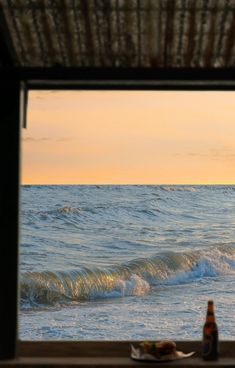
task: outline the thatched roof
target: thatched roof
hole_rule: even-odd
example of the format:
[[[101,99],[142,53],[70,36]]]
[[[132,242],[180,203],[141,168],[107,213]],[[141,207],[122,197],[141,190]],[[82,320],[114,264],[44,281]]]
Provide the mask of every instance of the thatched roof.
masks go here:
[[[34,67],[51,67],[55,66],[78,67],[82,66],[91,67],[171,67],[235,67],[235,0],[0,0],[2,10],[0,43],[5,40],[6,51],[0,53],[0,61],[2,65],[11,64],[15,66]]]

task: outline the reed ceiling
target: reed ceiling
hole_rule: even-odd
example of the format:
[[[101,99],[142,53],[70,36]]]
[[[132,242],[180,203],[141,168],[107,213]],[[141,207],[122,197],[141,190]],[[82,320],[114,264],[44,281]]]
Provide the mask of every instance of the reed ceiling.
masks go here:
[[[11,62],[14,66],[31,67],[51,67],[55,66],[76,67],[144,67],[148,68],[187,67],[191,68],[200,67],[235,67],[235,0],[0,0],[2,14],[1,31],[5,38],[10,58],[7,63],[0,54],[0,61],[3,66]]]

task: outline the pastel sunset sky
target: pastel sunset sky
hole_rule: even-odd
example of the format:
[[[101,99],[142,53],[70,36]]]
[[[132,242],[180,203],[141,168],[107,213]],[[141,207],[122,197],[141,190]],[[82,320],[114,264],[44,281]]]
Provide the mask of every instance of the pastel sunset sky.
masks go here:
[[[29,95],[27,129],[22,129],[22,184],[235,184],[235,92],[199,92],[141,91],[31,91]]]

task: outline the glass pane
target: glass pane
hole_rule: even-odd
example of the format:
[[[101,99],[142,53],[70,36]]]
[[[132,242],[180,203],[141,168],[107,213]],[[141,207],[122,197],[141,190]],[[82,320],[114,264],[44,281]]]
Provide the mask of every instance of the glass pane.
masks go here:
[[[235,236],[235,123],[235,92],[183,92],[65,91],[35,91],[29,93],[28,129],[23,131],[21,210],[21,289],[20,338],[24,340],[86,340],[201,339],[207,301],[214,298],[221,339],[232,339],[235,324],[230,312],[234,302]]]

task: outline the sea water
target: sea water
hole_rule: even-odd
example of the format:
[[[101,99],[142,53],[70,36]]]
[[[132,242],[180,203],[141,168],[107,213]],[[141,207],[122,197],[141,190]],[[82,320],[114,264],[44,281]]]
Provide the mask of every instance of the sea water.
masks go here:
[[[214,299],[220,338],[234,339],[235,327],[235,186],[194,186],[122,185],[82,186],[56,185],[54,186],[21,186],[20,288],[20,340],[115,340],[170,339],[183,340],[201,339],[202,331],[208,299]]]

